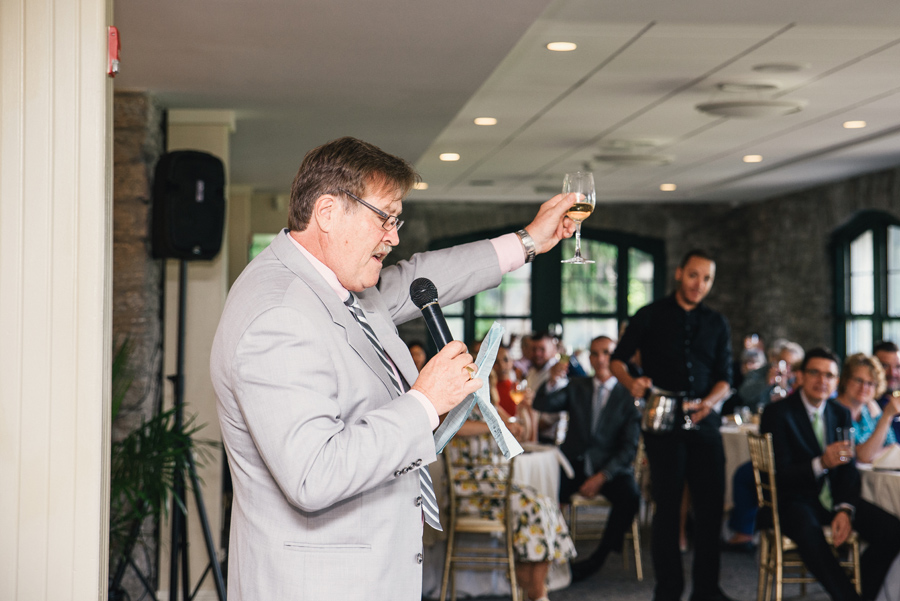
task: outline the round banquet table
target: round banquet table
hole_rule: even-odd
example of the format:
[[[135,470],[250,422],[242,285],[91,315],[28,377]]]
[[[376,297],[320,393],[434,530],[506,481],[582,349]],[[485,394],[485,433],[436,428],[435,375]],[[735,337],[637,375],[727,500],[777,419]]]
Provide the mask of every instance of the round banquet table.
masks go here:
[[[541,495],[556,501],[560,483],[560,467],[570,473],[572,468],[556,446],[524,443],[525,452],[515,458],[513,478],[516,484],[533,487]],[[423,566],[423,598],[439,598],[444,566],[446,546],[446,535],[434,531],[425,526],[425,560]],[[501,596],[510,594],[509,585],[505,574],[499,570],[484,572],[459,570],[456,576],[456,588],[458,597],[477,596]],[[446,528],[449,524],[449,513],[447,509],[446,487],[443,461],[439,460],[429,466],[441,508],[441,522]],[[548,577],[548,589],[552,591],[567,587],[571,581],[568,563],[551,565]],[[465,544],[477,544],[488,539],[483,535],[472,537],[472,542],[465,539]]]

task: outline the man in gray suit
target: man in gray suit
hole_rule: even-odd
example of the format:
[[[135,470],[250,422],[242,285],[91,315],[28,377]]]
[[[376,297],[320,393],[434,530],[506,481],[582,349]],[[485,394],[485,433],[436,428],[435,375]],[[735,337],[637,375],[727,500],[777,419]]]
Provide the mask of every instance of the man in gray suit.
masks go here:
[[[624,538],[639,507],[640,496],[634,477],[633,464],[640,435],[640,415],[631,394],[610,372],[610,359],[616,345],[608,336],[600,336],[591,341],[589,360],[595,374],[593,378],[566,379],[566,366],[554,366],[547,382],[540,387],[533,402],[535,408],[542,411],[569,411],[568,433],[560,448],[572,465],[576,477],[570,479],[562,472],[559,496],[561,503],[568,503],[571,496],[577,492],[588,499],[600,494],[613,504],[600,545],[587,559],[572,565],[573,581],[582,580],[600,569],[610,551],[621,551]]]
[[[472,359],[462,342],[451,342],[418,372],[394,325],[421,315],[409,298],[409,284],[418,277],[431,278],[447,305],[499,284],[501,276],[573,234],[574,224],[564,215],[576,196],[558,196],[542,205],[535,220],[523,230],[495,239],[418,255],[385,269],[382,262],[398,241],[402,200],[418,178],[410,164],[356,138],[341,138],[313,150],[304,158],[292,187],[288,227],[244,271],[230,291],[211,352],[211,375],[218,398],[218,414],[234,485],[227,592],[231,601],[272,599],[325,600],[386,599],[417,600],[421,599],[423,506],[428,506],[429,484],[420,484],[421,470],[436,459],[432,434],[441,416],[482,385],[471,377]]]

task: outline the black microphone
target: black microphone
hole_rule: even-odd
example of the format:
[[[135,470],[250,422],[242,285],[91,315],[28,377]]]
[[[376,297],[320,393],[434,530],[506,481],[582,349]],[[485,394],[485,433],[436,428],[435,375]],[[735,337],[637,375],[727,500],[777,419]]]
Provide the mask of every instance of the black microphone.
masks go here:
[[[438,292],[433,282],[426,278],[418,278],[410,285],[410,296],[415,305],[421,310],[427,327],[439,351],[453,339],[448,326],[438,302]]]

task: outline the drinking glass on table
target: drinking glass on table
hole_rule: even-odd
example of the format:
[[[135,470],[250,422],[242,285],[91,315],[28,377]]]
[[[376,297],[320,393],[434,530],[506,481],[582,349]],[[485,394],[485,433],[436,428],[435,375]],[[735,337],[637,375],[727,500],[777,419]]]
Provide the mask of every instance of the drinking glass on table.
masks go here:
[[[561,261],[562,263],[579,264],[589,264],[595,262],[582,256],[581,251],[581,224],[594,210],[596,198],[593,173],[577,171],[565,175],[562,192],[567,195],[573,193],[578,195],[578,199],[567,212],[567,216],[575,222],[576,226],[575,238],[576,244],[575,257]]]
[[[839,426],[836,431],[835,441],[843,443],[841,448],[840,459],[841,462],[847,462],[855,456],[855,439],[856,429],[852,427],[843,428]]]

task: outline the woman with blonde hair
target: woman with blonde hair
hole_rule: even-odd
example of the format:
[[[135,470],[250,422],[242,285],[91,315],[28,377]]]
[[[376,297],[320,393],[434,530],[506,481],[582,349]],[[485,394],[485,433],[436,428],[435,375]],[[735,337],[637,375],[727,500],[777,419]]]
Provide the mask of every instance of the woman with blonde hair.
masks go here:
[[[871,463],[884,446],[898,443],[891,429],[891,422],[900,412],[900,398],[892,398],[882,410],[875,399],[882,395],[886,387],[886,382],[883,368],[877,359],[863,353],[857,353],[847,358],[842,369],[838,389],[838,401],[850,411],[856,433],[855,437],[857,462]]]

